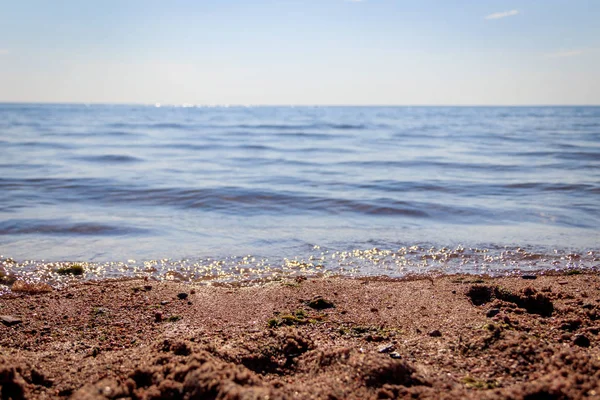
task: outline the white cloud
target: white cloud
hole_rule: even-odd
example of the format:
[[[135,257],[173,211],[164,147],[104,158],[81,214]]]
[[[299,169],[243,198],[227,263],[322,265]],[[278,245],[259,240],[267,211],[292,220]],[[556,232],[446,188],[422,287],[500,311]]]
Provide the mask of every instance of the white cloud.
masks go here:
[[[573,50],[561,51],[553,53],[546,54],[547,57],[551,58],[555,58],[572,57],[578,56],[583,54],[586,53],[586,50],[578,49],[580,50]]]
[[[4,49],[0,48],[0,56],[9,54],[9,50],[8,49]]]
[[[519,14],[519,10],[514,9],[509,11],[501,12],[494,13],[486,16],[484,18],[488,20],[495,19],[499,19],[512,16]]]

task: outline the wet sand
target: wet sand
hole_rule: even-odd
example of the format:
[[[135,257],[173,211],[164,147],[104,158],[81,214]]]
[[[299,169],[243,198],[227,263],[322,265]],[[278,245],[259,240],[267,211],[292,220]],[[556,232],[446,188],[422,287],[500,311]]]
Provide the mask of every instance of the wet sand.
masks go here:
[[[21,285],[21,292],[0,297],[0,399],[31,399],[69,398],[80,399],[268,399],[461,398],[491,399],[495,398],[534,399],[600,398],[600,275],[590,274],[489,278],[474,276],[455,276],[397,281],[338,278],[292,280],[251,287],[219,287],[139,280],[88,282],[72,285],[64,289],[38,293],[27,293],[28,287]]]

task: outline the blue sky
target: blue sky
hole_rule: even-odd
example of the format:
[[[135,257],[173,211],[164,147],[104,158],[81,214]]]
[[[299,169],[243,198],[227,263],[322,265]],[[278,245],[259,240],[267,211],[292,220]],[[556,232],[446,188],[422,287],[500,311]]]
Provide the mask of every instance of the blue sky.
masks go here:
[[[600,1],[564,0],[411,1],[397,0],[207,0],[203,1],[123,0],[82,1],[78,0],[0,0],[0,101],[30,102],[244,104],[389,104],[409,105],[554,104],[600,104]]]

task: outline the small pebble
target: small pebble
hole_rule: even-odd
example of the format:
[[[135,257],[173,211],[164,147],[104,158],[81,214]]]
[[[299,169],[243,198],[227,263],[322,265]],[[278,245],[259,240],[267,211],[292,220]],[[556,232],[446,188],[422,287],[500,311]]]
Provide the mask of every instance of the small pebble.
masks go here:
[[[434,337],[441,337],[442,335],[442,333],[438,330],[433,330],[428,333],[429,336]]]
[[[393,352],[389,354],[391,358],[396,359],[400,359],[401,357],[400,353],[397,352]]]
[[[497,315],[500,311],[498,308],[493,308],[489,310],[488,310],[486,314],[486,317],[491,318]]]
[[[182,300],[183,300],[187,299],[188,295],[187,293],[183,292],[178,294],[177,293],[177,297]]]
[[[0,320],[3,324],[7,326],[11,326],[19,324],[23,322],[20,318],[9,315],[0,315]]]
[[[381,345],[378,349],[378,352],[381,353],[387,353],[391,352],[394,348],[394,345],[390,344],[382,346]]]
[[[521,275],[522,279],[529,280],[533,280],[537,279],[537,276],[535,275]]]
[[[190,292],[190,294],[195,294],[196,293],[194,289],[193,288]]]
[[[162,320],[162,316],[163,316],[161,312],[156,312],[155,315],[155,322],[161,322]]]
[[[169,301],[164,300],[159,303],[164,306],[165,305],[169,304]]]
[[[144,288],[146,291],[150,291],[152,289],[152,285],[145,285]]]

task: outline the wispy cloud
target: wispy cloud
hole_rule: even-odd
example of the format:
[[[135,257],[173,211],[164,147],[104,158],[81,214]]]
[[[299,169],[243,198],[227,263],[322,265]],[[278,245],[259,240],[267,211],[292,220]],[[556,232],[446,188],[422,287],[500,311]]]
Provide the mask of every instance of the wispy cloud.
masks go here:
[[[573,57],[581,55],[586,53],[589,50],[581,49],[577,49],[573,50],[568,50],[551,53],[546,54],[546,57],[551,58],[556,58]]]
[[[499,12],[488,15],[484,17],[486,20],[499,19],[517,15],[519,14],[519,10],[514,9],[509,11]]]
[[[0,48],[0,56],[9,54],[9,50],[8,49],[4,49]]]

